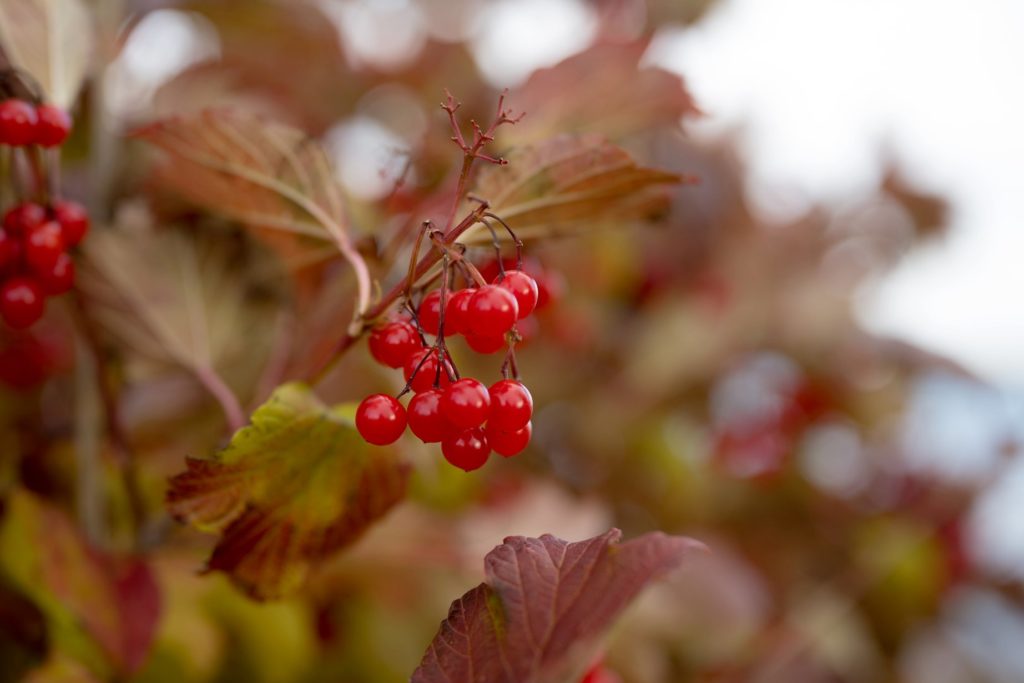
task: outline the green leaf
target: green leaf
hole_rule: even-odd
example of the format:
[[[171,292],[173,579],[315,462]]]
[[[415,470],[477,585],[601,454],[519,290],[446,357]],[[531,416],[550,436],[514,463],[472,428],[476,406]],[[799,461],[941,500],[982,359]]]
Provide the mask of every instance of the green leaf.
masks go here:
[[[187,459],[188,470],[172,479],[167,499],[170,512],[178,519],[204,531],[221,535],[206,568],[226,572],[236,584],[258,600],[280,597],[300,589],[315,564],[355,541],[366,529],[405,497],[409,469],[391,450],[368,447],[355,430],[351,407],[326,408],[305,385],[294,383],[281,386],[252,416],[252,424],[236,432],[227,448],[210,459]]]
[[[28,493],[18,490],[6,500],[5,518],[0,528],[0,575],[34,601],[46,618],[48,637],[54,648],[107,679],[112,671],[130,673],[138,670],[148,656],[161,612],[161,593],[149,565],[137,558],[115,556],[90,547],[73,524],[64,514]]]

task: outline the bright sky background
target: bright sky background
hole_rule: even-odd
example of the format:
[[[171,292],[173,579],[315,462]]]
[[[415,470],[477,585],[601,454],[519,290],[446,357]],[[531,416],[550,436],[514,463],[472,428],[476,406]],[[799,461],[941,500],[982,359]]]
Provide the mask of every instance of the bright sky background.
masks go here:
[[[779,0],[727,0],[700,26],[663,36],[651,53],[653,61],[684,74],[709,117],[693,134],[699,135],[742,124],[756,197],[769,198],[775,193],[836,200],[875,186],[884,154],[893,154],[913,180],[952,199],[954,221],[949,239],[911,255],[891,276],[864,291],[858,306],[866,326],[948,355],[998,384],[1024,387],[1024,134],[1024,2],[1015,0]]]

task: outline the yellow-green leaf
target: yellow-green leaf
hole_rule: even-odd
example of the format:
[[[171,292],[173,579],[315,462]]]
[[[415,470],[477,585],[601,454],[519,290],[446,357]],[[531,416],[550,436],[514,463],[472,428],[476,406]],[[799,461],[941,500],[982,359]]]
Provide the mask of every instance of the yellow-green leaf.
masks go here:
[[[409,470],[392,451],[367,446],[356,432],[350,407],[326,408],[305,385],[292,383],[278,388],[268,401],[253,414],[251,425],[236,432],[228,447],[210,459],[187,459],[188,470],[172,479],[167,498],[169,509],[175,517],[201,530],[220,534],[220,539],[206,568],[226,572],[236,584],[257,599],[276,598],[298,590],[316,563],[355,541],[362,532],[404,498]]]

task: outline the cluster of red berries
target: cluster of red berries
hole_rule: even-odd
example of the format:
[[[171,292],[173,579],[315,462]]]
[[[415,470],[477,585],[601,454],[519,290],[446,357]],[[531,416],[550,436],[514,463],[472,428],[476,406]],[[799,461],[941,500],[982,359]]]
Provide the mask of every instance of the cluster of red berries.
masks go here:
[[[16,147],[35,145],[46,147],[54,147],[62,144],[70,133],[72,122],[68,113],[59,107],[51,104],[41,104],[37,106],[19,99],[8,99],[0,103],[0,144]]]
[[[539,299],[536,280],[519,270],[500,271],[490,284],[449,292],[443,288],[429,292],[422,298],[414,320],[396,319],[372,330],[369,341],[371,353],[377,361],[391,368],[403,368],[408,389],[415,393],[406,410],[397,399],[380,393],[365,398],[356,412],[356,427],[367,442],[378,445],[394,443],[408,427],[424,443],[439,443],[447,462],[468,472],[485,464],[492,450],[507,458],[523,451],[532,437],[532,397],[524,385],[515,379],[502,379],[489,388],[474,378],[458,378],[444,345],[427,346],[423,334],[437,335],[462,334],[472,350],[487,354],[505,348],[517,322],[532,313]]]
[[[71,289],[75,279],[74,263],[68,251],[83,239],[89,228],[89,218],[83,206],[72,201],[59,201],[48,207],[32,202],[25,202],[12,207],[4,214],[0,236],[0,315],[10,328],[23,329],[29,327],[43,316],[46,297],[59,295]]]
[[[4,215],[0,232],[0,315],[8,326],[15,329],[28,328],[43,316],[46,297],[62,294],[74,285],[74,263],[68,251],[83,239],[89,227],[89,219],[84,207],[74,202],[58,201],[45,205],[27,201],[9,208]],[[68,137],[72,124],[71,117],[62,108],[49,104],[35,104],[16,98],[0,101],[0,145],[23,147],[34,145],[47,148],[61,145]]]

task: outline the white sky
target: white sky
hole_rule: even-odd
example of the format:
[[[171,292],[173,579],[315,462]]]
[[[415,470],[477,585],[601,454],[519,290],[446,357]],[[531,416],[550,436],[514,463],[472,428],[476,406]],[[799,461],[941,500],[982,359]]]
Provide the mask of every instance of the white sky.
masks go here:
[[[693,130],[696,136],[742,124],[756,198],[801,195],[816,199],[835,199],[870,190],[877,182],[883,156],[891,152],[914,180],[951,198],[955,215],[950,239],[913,254],[894,274],[863,292],[858,308],[868,328],[903,338],[948,355],[1002,386],[1024,386],[1024,204],[1024,3],[1017,0],[783,0],[727,0],[700,26],[664,35],[652,50],[652,60],[685,76],[709,120]]]

